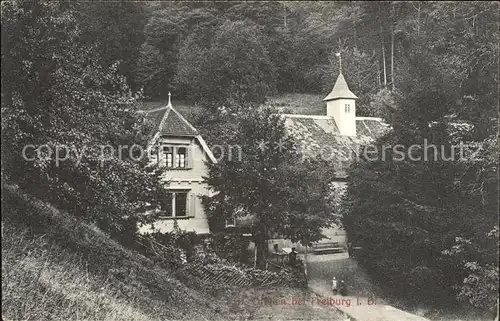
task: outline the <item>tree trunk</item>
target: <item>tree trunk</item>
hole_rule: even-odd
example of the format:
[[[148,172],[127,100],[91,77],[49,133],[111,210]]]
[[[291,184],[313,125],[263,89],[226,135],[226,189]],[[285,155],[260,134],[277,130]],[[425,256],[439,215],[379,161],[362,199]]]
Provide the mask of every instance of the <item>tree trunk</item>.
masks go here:
[[[304,273],[307,280],[308,277],[308,271],[307,267],[308,257],[308,247],[306,243],[305,247],[304,264]]]
[[[257,245],[255,242],[254,253],[254,268],[256,268],[257,264]]]
[[[355,18],[353,21],[354,37],[354,43],[356,49],[357,47],[357,37],[356,22],[357,22]]]
[[[380,89],[381,87],[381,74],[380,65],[380,61],[378,61],[377,64],[377,84]]]
[[[499,310],[500,302],[498,298],[497,299],[497,308],[495,321],[499,321]]]
[[[284,11],[284,28],[286,31],[287,27],[287,16],[286,7],[285,3],[283,3]]]
[[[267,250],[267,239],[265,233],[264,233],[260,231],[255,231],[253,240],[255,244],[254,263],[254,267],[260,268],[264,268],[265,266],[265,262]]]
[[[392,90],[393,92],[395,88],[394,71],[394,28],[395,8],[395,2],[392,2],[392,12],[391,31],[391,78]]]
[[[420,34],[420,17],[421,3],[419,2],[418,1],[417,17],[417,35],[419,38]]]
[[[382,53],[383,67],[384,83],[384,87],[387,86],[387,75],[386,68],[385,53],[384,42],[382,45]]]

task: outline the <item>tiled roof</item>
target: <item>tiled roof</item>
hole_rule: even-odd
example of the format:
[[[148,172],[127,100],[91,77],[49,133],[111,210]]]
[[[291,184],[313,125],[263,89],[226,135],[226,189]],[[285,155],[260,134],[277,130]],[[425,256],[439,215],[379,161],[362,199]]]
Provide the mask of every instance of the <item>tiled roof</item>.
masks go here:
[[[313,157],[320,154],[324,159],[328,159],[334,162],[338,177],[341,178],[346,176],[345,172],[352,160],[353,152],[358,150],[358,146],[372,141],[388,130],[388,126],[379,118],[367,117],[360,117],[356,119],[356,124],[357,136],[341,136],[333,117],[324,116],[299,115],[283,115],[285,118],[285,125],[290,133],[298,140],[301,151],[305,157]]]
[[[195,137],[205,152],[208,157],[212,162],[217,163],[217,161],[205,141],[194,127],[176,110],[169,104],[165,107],[147,111],[141,111],[152,115],[154,122],[154,127],[152,131],[149,146],[151,146],[159,137],[164,135],[169,136],[186,136]]]
[[[350,91],[350,90],[345,80],[344,76],[340,73],[338,77],[334,87],[328,96],[324,98],[324,101],[328,101],[331,100],[344,98],[351,99],[357,99],[358,97]]]
[[[155,123],[155,132],[159,131],[161,135],[169,135],[192,136],[197,136],[198,134],[197,130],[176,110],[172,107],[168,106],[166,107],[150,111],[147,112],[152,115]]]

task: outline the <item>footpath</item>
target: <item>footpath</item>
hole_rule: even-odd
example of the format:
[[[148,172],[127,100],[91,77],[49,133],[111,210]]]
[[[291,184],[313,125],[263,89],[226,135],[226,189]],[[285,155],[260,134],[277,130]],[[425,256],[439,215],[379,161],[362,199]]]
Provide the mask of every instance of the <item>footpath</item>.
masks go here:
[[[320,303],[330,307],[333,306],[357,321],[430,321],[429,319],[401,310],[389,305],[382,300],[380,291],[363,268],[359,266],[355,260],[348,257],[347,253],[334,254],[308,255],[308,265],[307,263],[309,276],[308,287],[319,297]],[[338,280],[344,280],[348,286],[348,292],[351,296],[332,295],[331,287],[331,282],[332,276],[336,276]],[[302,254],[300,259],[304,259]]]
[[[312,279],[309,283],[309,288],[320,297],[318,300],[322,300],[322,304],[329,305],[333,305],[341,311],[357,321],[430,321],[430,320],[404,311],[393,307],[382,302],[377,301],[377,299],[371,299],[367,297],[333,295],[328,285],[323,282],[314,282]]]

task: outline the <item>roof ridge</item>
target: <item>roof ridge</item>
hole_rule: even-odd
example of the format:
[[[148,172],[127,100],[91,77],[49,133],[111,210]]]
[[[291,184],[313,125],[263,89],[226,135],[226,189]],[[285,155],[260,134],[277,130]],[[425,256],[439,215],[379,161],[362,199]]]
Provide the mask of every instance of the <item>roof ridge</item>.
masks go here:
[[[158,111],[168,108],[169,107],[163,106],[165,107],[160,107],[152,109],[146,110],[138,110],[138,112],[147,113]]]
[[[355,120],[370,120],[383,121],[383,119],[379,117],[362,116],[356,116]]]
[[[281,114],[282,116],[292,118],[300,118],[319,119],[333,119],[333,117],[332,116],[320,115],[313,115],[295,114]]]
[[[166,111],[163,116],[162,120],[160,122],[158,128],[158,130],[160,133],[165,123],[167,118],[170,113],[170,108],[168,107],[166,107]]]
[[[191,123],[184,118],[181,113],[176,110],[176,109],[171,106],[169,107],[167,108],[169,108],[177,114],[181,119],[181,120],[185,122],[185,124],[187,124],[193,131],[198,132],[196,128],[195,127],[191,125]]]

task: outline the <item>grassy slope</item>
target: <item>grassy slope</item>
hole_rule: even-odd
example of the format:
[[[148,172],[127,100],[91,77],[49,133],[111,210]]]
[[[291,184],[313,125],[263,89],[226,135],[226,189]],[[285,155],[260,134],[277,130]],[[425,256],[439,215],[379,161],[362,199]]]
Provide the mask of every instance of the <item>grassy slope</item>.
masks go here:
[[[287,94],[284,94],[277,96],[268,97],[264,105],[275,107],[288,113],[312,115],[326,115],[326,104],[323,100],[323,96],[315,94],[306,94],[291,93]],[[191,112],[197,108],[191,103],[183,101],[173,101],[172,104],[178,111],[186,117],[188,117]],[[166,106],[167,102],[168,101],[163,100],[159,101],[149,101],[143,103],[143,110],[150,110]]]
[[[2,186],[2,320],[108,320],[229,320],[268,319],[273,316],[281,320],[311,319],[316,320],[347,320],[341,312],[332,307],[277,305],[266,306],[258,303],[260,297],[284,298],[290,303],[293,297],[310,298],[312,294],[308,290],[284,288],[269,289],[239,288],[220,285],[195,284],[194,279],[184,283],[180,282],[170,270],[160,267],[138,253],[125,249],[97,228],[81,222],[64,212],[24,194],[12,185]]]
[[[219,319],[235,320],[236,316],[232,315],[224,303],[187,287],[179,281],[167,270],[154,265],[151,261],[140,255],[125,249],[94,227],[78,222],[70,216],[44,203],[31,199],[10,186],[2,190],[2,315],[13,320],[160,320],[171,319],[202,320]]]
[[[282,111],[287,113],[309,115],[326,115],[326,104],[323,100],[323,96],[315,94],[305,94],[291,93],[272,97],[268,97],[265,105],[275,107]]]

